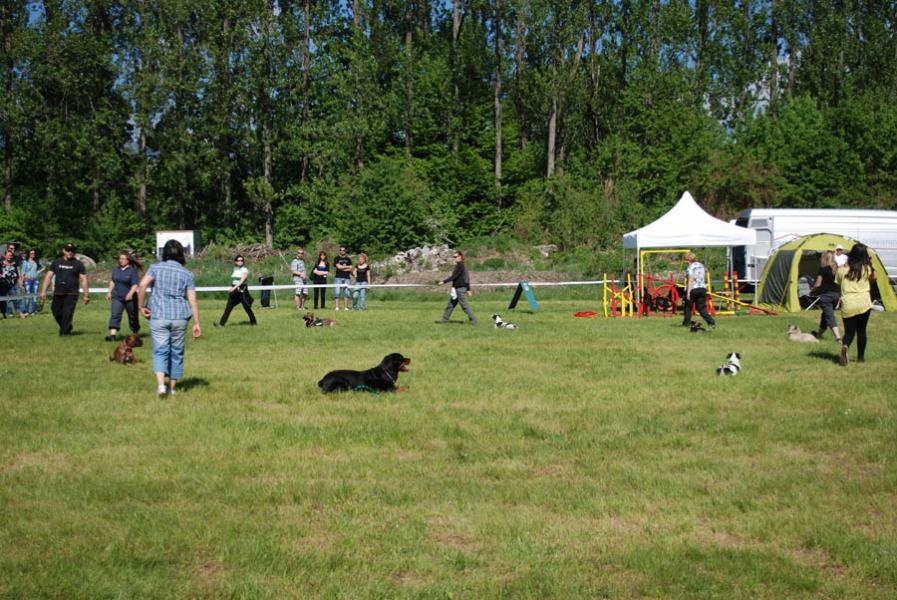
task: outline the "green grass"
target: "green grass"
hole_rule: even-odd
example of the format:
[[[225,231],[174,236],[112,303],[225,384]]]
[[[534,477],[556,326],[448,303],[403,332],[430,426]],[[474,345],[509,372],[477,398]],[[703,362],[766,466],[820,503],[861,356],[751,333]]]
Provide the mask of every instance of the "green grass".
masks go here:
[[[204,336],[188,343],[186,373],[177,398],[156,401],[148,345],[136,351],[143,363],[129,367],[108,363],[111,345],[102,341],[108,312],[102,301],[78,309],[72,338],[58,338],[51,316],[0,322],[5,352],[0,407],[0,597],[494,598],[649,597],[746,598],[893,598],[897,593],[897,408],[894,391],[897,316],[873,313],[866,364],[838,368],[834,341],[813,345],[791,344],[784,337],[788,322],[812,330],[818,315],[722,317],[716,332],[690,335],[674,319],[614,320],[572,318],[576,310],[599,309],[592,292],[537,289],[537,313],[504,311],[511,293],[479,294],[472,301],[481,326],[435,326],[446,297],[372,295],[367,313],[325,313],[341,322],[335,328],[306,330],[294,309],[259,310],[260,326],[251,329],[238,308],[227,329],[212,329],[224,302],[201,299]],[[330,368],[373,366],[392,350],[412,357],[411,370],[400,377],[407,393],[321,395],[315,383]],[[743,376],[718,379],[714,371],[730,349],[743,353]],[[493,330],[486,321],[496,311],[521,326],[517,331]]]

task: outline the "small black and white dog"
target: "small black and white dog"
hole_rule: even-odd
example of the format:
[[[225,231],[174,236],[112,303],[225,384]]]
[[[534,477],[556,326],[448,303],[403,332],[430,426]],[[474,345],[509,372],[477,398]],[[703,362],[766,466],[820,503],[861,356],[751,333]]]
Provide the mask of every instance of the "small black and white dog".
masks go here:
[[[719,376],[734,376],[739,374],[741,370],[740,359],[740,353],[733,352],[726,356],[726,363],[716,369]]]
[[[495,328],[513,329],[517,329],[517,325],[515,324],[503,321],[499,314],[491,314],[491,319],[493,320]]]

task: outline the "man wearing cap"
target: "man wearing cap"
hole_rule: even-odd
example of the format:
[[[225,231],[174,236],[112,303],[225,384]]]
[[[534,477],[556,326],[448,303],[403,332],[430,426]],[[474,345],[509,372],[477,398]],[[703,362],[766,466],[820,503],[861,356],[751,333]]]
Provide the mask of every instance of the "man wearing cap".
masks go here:
[[[848,260],[847,254],[845,253],[844,248],[841,244],[837,244],[835,248],[835,258],[836,264],[838,268],[842,267],[846,265]]]
[[[53,261],[42,284],[39,296],[41,304],[45,301],[47,290],[55,276],[55,279],[51,311],[59,326],[59,336],[71,335],[73,317],[77,303],[79,284],[83,291],[83,301],[85,305],[89,302],[89,294],[88,281],[83,263],[74,257],[75,248],[70,242],[62,247],[62,257]]]

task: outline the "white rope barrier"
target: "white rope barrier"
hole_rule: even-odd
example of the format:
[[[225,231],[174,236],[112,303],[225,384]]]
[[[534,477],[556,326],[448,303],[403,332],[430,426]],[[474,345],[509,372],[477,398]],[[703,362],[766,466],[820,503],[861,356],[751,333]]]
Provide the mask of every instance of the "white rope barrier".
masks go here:
[[[342,284],[338,285],[331,283],[326,284],[305,284],[300,286],[295,284],[283,285],[248,285],[250,291],[280,290],[295,290],[297,286],[309,289],[321,288],[328,289],[334,289],[347,286]],[[584,281],[550,282],[528,282],[529,287],[556,287],[586,285],[600,285],[609,283],[609,280],[588,280]],[[438,288],[437,283],[386,283],[384,284],[369,284],[365,289],[369,290],[376,289]],[[470,288],[485,288],[516,287],[521,281],[512,282],[480,283],[472,283]],[[232,286],[201,286],[196,288],[196,292],[228,292]],[[0,297],[0,301],[24,301],[28,299],[38,299],[38,294],[27,295],[23,294],[18,296],[6,296]],[[89,294],[104,294],[108,292],[108,287],[93,287],[88,289]],[[348,283],[348,287],[354,289],[356,283]],[[79,288],[79,294],[84,293]],[[150,287],[148,291],[153,291]]]

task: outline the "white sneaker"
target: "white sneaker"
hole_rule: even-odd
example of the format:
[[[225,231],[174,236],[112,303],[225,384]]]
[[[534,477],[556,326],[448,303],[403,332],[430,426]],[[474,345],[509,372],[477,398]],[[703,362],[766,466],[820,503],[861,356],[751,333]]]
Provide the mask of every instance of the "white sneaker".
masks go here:
[[[338,306],[336,308],[335,306],[335,311],[339,311],[340,310]]]
[[[166,395],[167,391],[167,387],[163,384],[158,386],[157,385],[156,395],[157,399],[161,398],[161,397]]]

